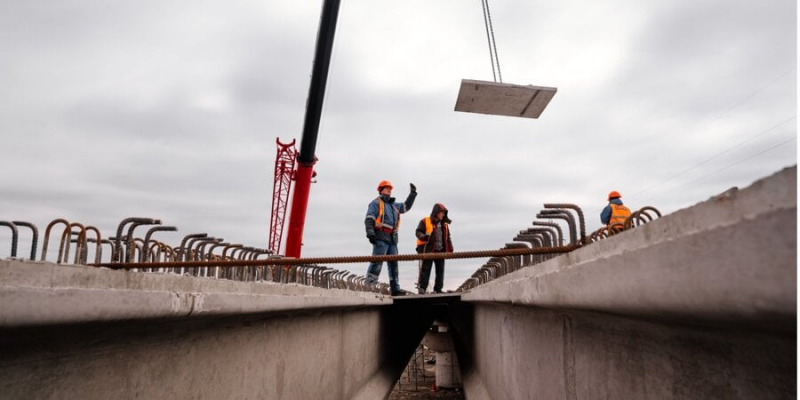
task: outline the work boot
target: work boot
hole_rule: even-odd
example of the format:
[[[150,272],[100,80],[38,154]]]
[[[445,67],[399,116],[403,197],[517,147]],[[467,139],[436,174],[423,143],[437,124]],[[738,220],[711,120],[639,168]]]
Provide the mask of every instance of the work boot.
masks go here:
[[[424,288],[419,288],[418,290],[418,294],[423,295],[426,293],[426,289]]]

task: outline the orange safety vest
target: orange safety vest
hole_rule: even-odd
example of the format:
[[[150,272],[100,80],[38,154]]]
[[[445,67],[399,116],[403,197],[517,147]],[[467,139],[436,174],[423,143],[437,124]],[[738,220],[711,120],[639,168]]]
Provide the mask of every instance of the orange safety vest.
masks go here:
[[[612,212],[607,225],[610,226],[617,224],[623,225],[627,219],[631,214],[630,209],[623,205],[619,205],[611,203],[608,205],[610,205]]]
[[[425,234],[430,237],[433,231],[433,224],[430,216],[424,218],[425,226]],[[447,242],[446,242],[448,235],[448,224],[444,222],[443,227],[443,240],[445,241],[444,246],[447,250]],[[428,243],[418,238],[416,244],[418,246]]]
[[[395,232],[399,229],[400,223],[400,214],[399,210],[395,207],[397,218],[395,226],[388,225],[382,223],[384,214],[384,201],[378,196],[379,209],[377,218],[375,220],[375,228],[380,229],[387,233]]]

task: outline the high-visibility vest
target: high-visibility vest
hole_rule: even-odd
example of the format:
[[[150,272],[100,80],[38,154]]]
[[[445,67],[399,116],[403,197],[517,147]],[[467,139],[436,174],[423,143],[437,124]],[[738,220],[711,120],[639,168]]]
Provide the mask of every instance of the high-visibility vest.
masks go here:
[[[432,221],[430,216],[424,218],[425,226],[425,234],[430,238],[434,228]],[[444,242],[443,244],[445,249],[447,249],[448,227],[448,223],[443,223],[442,230],[443,230],[442,234],[442,238]],[[428,242],[422,240],[418,238],[416,244],[418,246],[426,244]]]
[[[375,228],[380,229],[387,233],[394,232],[398,231],[400,224],[400,215],[399,211],[395,206],[396,217],[397,215],[397,220],[394,226],[387,224],[383,224],[384,208],[384,202],[379,196],[378,199],[379,209],[377,218],[375,220]]]
[[[430,216],[424,218],[425,226],[425,234],[429,236],[430,238],[430,236],[433,231],[433,225]],[[418,246],[423,245],[428,242],[425,242],[418,238],[416,244]]]
[[[631,215],[630,209],[623,205],[619,205],[611,203],[608,205],[610,205],[612,212],[607,225],[610,226],[617,224],[623,225],[628,217]]]

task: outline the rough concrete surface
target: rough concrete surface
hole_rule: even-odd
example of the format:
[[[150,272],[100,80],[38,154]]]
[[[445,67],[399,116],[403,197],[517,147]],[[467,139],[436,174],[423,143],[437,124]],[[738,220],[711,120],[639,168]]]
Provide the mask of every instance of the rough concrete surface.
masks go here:
[[[686,399],[779,399],[796,397],[796,291],[797,261],[796,168],[789,168],[742,190],[734,190],[610,238],[497,279],[462,295],[436,298],[390,298],[374,294],[291,285],[241,282],[10,260],[0,261],[0,398],[20,399],[37,398],[159,398],[386,399],[434,318],[449,324],[467,399],[614,399],[663,398]]]
[[[7,260],[0,262],[0,398],[26,399],[31,398],[180,398],[203,399],[236,398],[304,399],[308,398],[373,399],[387,396],[434,317],[432,306],[418,312],[412,304],[393,306],[392,299],[379,294],[325,289],[289,284],[240,282],[164,274],[119,271],[89,267]]]
[[[684,321],[771,324],[774,328],[788,322],[784,329],[794,329],[793,319],[796,314],[796,177],[796,167],[755,183],[747,189],[730,192],[623,233],[487,283],[462,296],[463,301],[494,301],[541,307],[573,309],[645,316],[649,318],[672,318]]]
[[[465,383],[467,398],[516,399],[593,399],[598,398],[631,399],[769,399],[793,398],[796,385],[796,342],[794,337],[724,329],[700,329],[696,327],[652,322],[592,313],[572,313],[500,304],[475,304],[475,327],[471,370],[479,375],[490,397],[474,396],[469,384]]]
[[[297,311],[303,309],[379,306],[391,304],[391,298],[378,294],[264,282],[242,282],[166,274],[133,272],[83,266],[12,260],[2,260],[0,264],[0,327],[6,327],[157,318],[182,318],[206,316],[236,315],[252,313]]]
[[[707,201],[553,259],[507,275],[464,294],[462,310],[453,310],[454,335],[468,399],[566,398],[780,399],[796,397],[796,297],[797,261],[796,166],[759,181],[744,190],[731,190]]]

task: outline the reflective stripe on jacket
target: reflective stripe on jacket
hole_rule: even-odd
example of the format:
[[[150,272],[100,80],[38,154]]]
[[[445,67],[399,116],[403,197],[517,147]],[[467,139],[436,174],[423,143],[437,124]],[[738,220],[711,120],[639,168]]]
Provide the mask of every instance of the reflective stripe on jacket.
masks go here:
[[[375,228],[384,230],[386,232],[395,232],[399,229],[400,223],[400,214],[399,210],[395,207],[395,213],[397,220],[394,226],[387,224],[383,223],[384,211],[384,201],[378,196],[378,205],[379,209],[377,218],[375,220]]]

